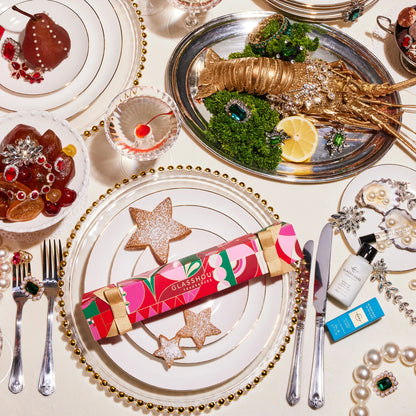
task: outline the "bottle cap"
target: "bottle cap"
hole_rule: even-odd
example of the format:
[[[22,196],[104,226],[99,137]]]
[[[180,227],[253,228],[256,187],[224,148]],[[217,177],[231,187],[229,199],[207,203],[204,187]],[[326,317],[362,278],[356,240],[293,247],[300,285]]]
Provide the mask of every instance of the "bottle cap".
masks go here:
[[[363,236],[359,237],[359,240],[360,244],[369,243],[369,244],[374,243],[376,242],[376,238],[375,234],[370,234]]]
[[[370,264],[378,252],[376,248],[367,243],[363,243],[357,253],[357,255],[362,257],[368,261]]]

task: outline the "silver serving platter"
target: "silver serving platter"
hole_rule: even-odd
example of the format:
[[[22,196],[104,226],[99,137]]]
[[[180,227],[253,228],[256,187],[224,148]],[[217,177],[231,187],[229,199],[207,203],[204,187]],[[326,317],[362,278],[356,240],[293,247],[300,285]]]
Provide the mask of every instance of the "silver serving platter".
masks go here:
[[[222,57],[227,57],[231,52],[242,51],[247,41],[247,36],[260,20],[272,14],[271,12],[250,12],[226,15],[208,22],[183,38],[174,51],[170,59],[166,73],[168,90],[178,105],[185,127],[195,139],[199,141],[208,149],[223,159],[251,173],[286,182],[313,183],[333,181],[353,175],[363,170],[377,161],[387,152],[394,142],[394,138],[384,133],[357,129],[347,134],[349,146],[331,156],[325,147],[326,141],[324,137],[331,127],[327,126],[319,128],[320,139],[316,152],[309,163],[293,163],[282,161],[275,171],[262,171],[243,165],[225,155],[220,148],[215,148],[205,139],[205,132],[211,115],[202,104],[193,100],[197,90],[197,83],[200,71],[204,66],[204,59],[207,48],[211,48]],[[343,33],[330,27],[311,23],[311,36],[319,36],[321,47],[312,55],[328,61],[343,60],[365,80],[372,83],[393,82],[392,78],[379,60],[363,46]],[[395,93],[386,98],[392,103],[400,104],[399,94]]]
[[[342,1],[326,0],[326,5],[324,0],[316,0],[320,3],[314,4],[312,1],[304,2],[296,0],[265,0],[278,10],[283,12],[288,16],[300,20],[312,22],[323,22],[325,23],[341,21],[345,20],[346,13],[356,7],[352,1]],[[374,5],[379,0],[367,0],[362,2],[362,13],[364,13]]]

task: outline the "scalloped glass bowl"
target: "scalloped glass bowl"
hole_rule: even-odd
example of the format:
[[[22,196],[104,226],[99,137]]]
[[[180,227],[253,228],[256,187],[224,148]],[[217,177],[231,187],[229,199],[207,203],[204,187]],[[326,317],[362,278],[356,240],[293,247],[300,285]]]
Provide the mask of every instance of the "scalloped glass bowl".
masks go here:
[[[122,92],[113,99],[108,107],[105,117],[105,134],[112,147],[122,155],[132,159],[143,161],[156,159],[174,144],[180,132],[181,124],[179,112],[175,102],[168,94],[155,88],[146,86],[137,86]]]

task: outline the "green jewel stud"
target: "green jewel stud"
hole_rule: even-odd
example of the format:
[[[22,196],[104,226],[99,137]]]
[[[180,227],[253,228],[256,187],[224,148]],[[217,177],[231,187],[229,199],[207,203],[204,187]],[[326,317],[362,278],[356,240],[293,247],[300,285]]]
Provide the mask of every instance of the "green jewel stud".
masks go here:
[[[385,391],[391,388],[392,386],[392,381],[389,377],[385,377],[375,383],[380,391]]]
[[[24,278],[21,285],[21,289],[24,291],[25,295],[34,301],[35,301],[39,300],[42,296],[44,292],[44,287],[43,282],[42,282],[35,278],[30,275],[28,275],[28,276]]]
[[[348,147],[346,134],[343,127],[333,127],[329,133],[327,133],[324,137],[327,141],[326,145],[325,145],[328,151],[331,156],[336,152],[341,153],[342,149]]]
[[[359,17],[363,14],[364,10],[363,4],[359,4],[358,0],[354,0],[351,4],[350,8],[347,9],[344,14],[344,22],[350,23],[352,22],[356,22]]]
[[[232,99],[226,104],[225,108],[225,112],[234,120],[240,123],[244,123],[248,121],[251,117],[251,112],[247,105],[243,101],[236,99]]]
[[[273,147],[282,143],[286,140],[290,139],[292,137],[283,131],[285,130],[277,130],[276,127],[270,132],[266,132],[266,143],[271,146]]]
[[[388,371],[384,371],[374,378],[372,382],[372,386],[377,395],[381,397],[385,397],[393,393],[397,390],[398,382],[392,373]]]

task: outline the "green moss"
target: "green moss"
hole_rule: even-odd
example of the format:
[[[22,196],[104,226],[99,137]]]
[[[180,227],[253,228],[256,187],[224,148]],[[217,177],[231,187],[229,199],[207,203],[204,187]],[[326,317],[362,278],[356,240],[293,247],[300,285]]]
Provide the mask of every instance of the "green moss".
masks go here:
[[[309,52],[312,52],[318,49],[319,45],[319,38],[317,37],[311,39],[308,34],[311,29],[310,25],[303,23],[295,23],[291,24],[289,33],[282,35],[277,39],[271,40],[266,47],[266,51],[263,55],[257,54],[253,51],[251,45],[247,44],[242,52],[234,52],[229,55],[229,59],[233,59],[247,57],[259,57],[263,56],[270,57],[276,57],[277,54],[282,54],[288,43],[300,49],[299,47],[303,48],[302,50],[298,50],[294,59],[297,62],[304,62]],[[261,31],[263,40],[270,38],[279,29],[280,24],[273,20]]]
[[[298,51],[294,59],[297,62],[304,62],[308,53],[317,50],[319,46],[319,38],[317,37],[312,39],[307,35],[310,31],[310,25],[303,23],[292,23],[290,33],[282,35],[277,39],[271,40],[268,44],[264,56],[274,57],[278,54],[282,54],[287,46],[289,44],[290,44],[298,48],[302,47],[302,50],[298,50]]]
[[[266,171],[272,171],[277,167],[281,160],[282,149],[280,144],[272,146],[267,143],[266,133],[271,132],[279,121],[279,116],[277,112],[271,109],[266,101],[260,98],[243,93],[225,91],[221,91],[212,95],[204,100],[205,106],[212,115],[206,133],[206,137],[213,147],[221,150],[228,157],[237,161],[245,166]],[[244,101],[252,114],[250,119],[244,123],[239,123],[233,120],[225,111],[225,105],[233,98]]]
[[[310,31],[310,26],[305,23],[295,23],[292,24],[290,33],[285,35],[280,36],[280,39],[272,40],[267,46],[266,51],[266,55],[272,57],[283,52],[287,44],[289,43],[297,47],[301,47],[304,49],[298,52],[298,54],[294,60],[298,62],[303,62],[306,57],[308,52],[316,51],[319,46],[319,39],[320,38],[316,37],[312,39],[307,35]]]
[[[246,57],[261,57],[261,55],[255,53],[252,49],[251,45],[249,44],[247,44],[242,52],[234,52],[229,55],[228,59],[234,59]]]

